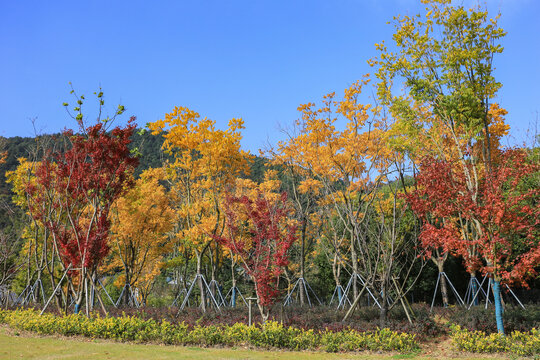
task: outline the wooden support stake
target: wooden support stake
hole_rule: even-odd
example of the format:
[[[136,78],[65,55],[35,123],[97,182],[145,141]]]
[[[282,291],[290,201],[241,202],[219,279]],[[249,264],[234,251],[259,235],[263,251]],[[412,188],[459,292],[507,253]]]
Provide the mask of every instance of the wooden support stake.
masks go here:
[[[411,324],[413,323],[408,310],[403,299],[402,293],[399,288],[395,279],[396,278],[392,278],[394,286],[395,286],[397,293],[398,298],[399,296],[400,301],[408,319],[409,323]]]
[[[363,288],[362,289],[356,298],[351,306],[342,320],[342,322],[345,322],[354,311],[360,299],[364,292],[367,288],[367,282],[364,282]]]

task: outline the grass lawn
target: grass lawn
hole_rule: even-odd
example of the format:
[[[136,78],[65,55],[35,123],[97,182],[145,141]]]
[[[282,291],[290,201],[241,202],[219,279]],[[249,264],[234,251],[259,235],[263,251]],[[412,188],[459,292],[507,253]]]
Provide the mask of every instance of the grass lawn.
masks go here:
[[[0,327],[0,359],[120,359],[124,360],[133,359],[289,359],[300,360],[339,359],[437,359],[446,358],[445,354],[440,352],[440,349],[428,356],[424,354],[398,354],[394,355],[372,354],[331,354],[319,352],[260,351],[241,348],[226,348],[222,349],[214,348],[205,348],[119,343],[103,340],[95,340],[80,338],[69,338],[49,336],[43,337],[27,333],[20,334],[16,331],[6,327]],[[473,357],[473,358],[476,359],[494,359],[494,356]],[[464,354],[458,357],[468,359],[472,358],[470,354]],[[455,359],[455,353],[447,355]]]

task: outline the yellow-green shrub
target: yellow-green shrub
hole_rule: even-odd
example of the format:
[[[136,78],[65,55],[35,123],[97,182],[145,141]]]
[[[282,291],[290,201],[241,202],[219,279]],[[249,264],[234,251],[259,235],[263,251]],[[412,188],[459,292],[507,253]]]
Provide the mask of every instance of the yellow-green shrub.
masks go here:
[[[419,347],[414,335],[392,331],[388,329],[382,329],[372,332],[361,332],[351,329],[338,332],[324,331],[321,336],[321,345],[324,350],[330,352],[364,350],[373,350],[371,351],[383,350],[387,351],[396,350],[403,352],[411,352]]]
[[[161,342],[166,344],[212,346],[218,345],[241,346],[248,345],[265,348],[276,348],[296,350],[316,350],[321,349],[327,351],[389,350],[406,352],[419,348],[414,335],[399,333],[385,329],[372,332],[361,332],[353,330],[345,330],[340,332],[305,330],[293,327],[286,327],[276,322],[270,321],[260,326],[248,326],[244,324],[202,326],[198,325],[190,329],[185,323],[175,325],[165,321],[146,320],[133,316],[108,317],[76,315],[60,316],[49,314],[40,315],[35,310],[0,310],[0,322],[5,323],[14,328],[46,334],[79,335],[95,338],[115,339],[121,341],[150,342]]]
[[[523,332],[515,331],[506,336],[497,333],[487,334],[482,331],[471,331],[464,329],[457,325],[453,325],[451,329],[452,342],[459,350],[478,353],[484,353],[507,352],[522,356],[527,355],[536,355],[540,354],[540,333],[537,329],[533,329],[529,332]]]

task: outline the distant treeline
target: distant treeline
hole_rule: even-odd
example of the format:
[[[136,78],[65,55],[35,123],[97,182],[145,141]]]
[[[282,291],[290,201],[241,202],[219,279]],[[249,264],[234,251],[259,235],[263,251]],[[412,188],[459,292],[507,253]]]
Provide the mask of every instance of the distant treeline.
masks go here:
[[[19,164],[18,159],[22,157],[29,159],[35,159],[39,160],[43,155],[43,148],[50,149],[61,147],[66,142],[62,134],[51,134],[32,137],[17,137],[2,138],[3,145],[1,151],[7,151],[7,156],[6,161],[0,165],[0,228],[12,226],[15,220],[20,217],[19,209],[14,208],[11,204],[12,191],[11,190],[11,185],[6,182],[6,172],[15,170]],[[160,135],[152,135],[151,132],[139,129],[134,132],[132,138],[131,149],[137,152],[139,157],[139,164],[135,171],[136,178],[146,169],[160,167],[163,160],[167,155],[163,153],[161,148],[165,139]],[[251,163],[250,174],[245,176],[257,182],[263,178],[264,174],[264,164],[267,163],[267,159],[260,157],[255,157]]]

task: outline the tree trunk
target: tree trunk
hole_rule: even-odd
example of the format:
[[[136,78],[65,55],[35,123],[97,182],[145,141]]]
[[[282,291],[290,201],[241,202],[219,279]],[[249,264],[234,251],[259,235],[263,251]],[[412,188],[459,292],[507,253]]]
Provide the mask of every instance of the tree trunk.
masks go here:
[[[338,301],[338,305],[341,303],[343,295],[340,279],[340,273],[341,267],[339,263],[338,262],[338,256],[337,252],[334,256],[332,266],[332,270],[336,286],[337,292]]]
[[[263,325],[265,323],[266,323],[269,317],[269,308],[260,304],[259,299],[257,302],[259,310],[261,315]]]
[[[387,276],[387,274],[383,274],[381,281],[380,300],[380,319],[379,317],[380,324],[380,328],[384,328],[386,326],[388,315],[389,308],[388,301],[388,296],[389,280]]]
[[[491,279],[494,298],[495,308],[495,315],[498,333],[502,334],[504,335],[503,310],[501,299],[500,280],[495,278],[493,280]]]
[[[231,276],[232,280],[231,299],[231,305],[234,309],[236,306],[236,299],[237,295],[236,292],[236,288],[235,267],[235,261],[232,252],[231,253]]]
[[[187,278],[188,272],[188,267],[189,263],[188,259],[186,259],[185,264],[183,271],[183,274],[181,275],[182,281],[182,285],[184,290],[185,288],[186,292],[188,288]],[[181,291],[180,289],[179,291]]]
[[[58,309],[61,313],[63,305],[64,301],[63,296],[63,292],[60,287],[60,291],[58,291],[55,295],[55,302]],[[51,283],[51,289],[55,289],[57,285],[54,275],[54,262],[53,260],[49,271],[49,276]],[[67,302],[67,298],[65,301]]]
[[[300,276],[301,280],[298,282],[300,299],[300,305],[304,307],[306,300],[305,287],[304,283],[305,275],[305,245],[306,225],[306,221],[304,218],[303,221],[301,236],[301,248],[300,271]]]
[[[381,297],[380,320],[380,327],[381,329],[385,327],[386,325],[388,310],[388,304],[386,300],[386,290],[383,288],[381,292]]]
[[[257,303],[261,316],[263,325],[265,323],[266,323],[269,317],[269,314],[270,308],[267,306],[262,305],[261,302],[259,293],[259,289],[255,285],[255,290],[257,298]]]
[[[127,268],[126,269],[126,276],[123,294],[121,302],[123,306],[128,306],[129,304],[129,300],[131,292],[131,284],[130,286],[131,280],[131,274]]]
[[[37,276],[36,283],[35,281],[36,286],[33,291],[34,291],[33,297],[35,300],[35,302],[41,304],[41,290],[40,292],[42,285],[41,281],[42,273],[42,269],[38,268],[37,272]]]
[[[479,294],[477,294],[479,290],[477,285],[476,276],[476,272],[472,272],[471,275],[471,293],[473,300],[474,298],[473,302],[474,306],[478,306],[479,304]]]
[[[84,267],[80,270],[79,279],[78,289],[75,295],[76,295],[76,299],[74,311],[75,314],[78,314],[80,310],[81,306],[83,302],[85,293],[84,288],[84,284],[86,277],[86,272]]]
[[[449,303],[448,293],[447,286],[446,277],[442,274],[444,271],[444,261],[440,260],[434,260],[437,265],[439,273],[439,277],[441,293],[444,308],[448,307]]]
[[[203,312],[206,312],[206,301],[205,290],[202,278],[201,265],[202,259],[202,255],[197,254],[197,277],[198,285],[200,290],[201,308]]]
[[[89,301],[90,299],[89,306],[89,310],[91,313],[94,309],[95,294],[96,290],[94,286],[95,282],[96,275],[96,271],[95,270],[91,273],[90,277],[89,288],[90,286]]]
[[[217,295],[216,280],[215,276],[216,270],[217,256],[217,248],[216,250],[215,259],[212,249],[211,245],[209,251],[210,265],[211,276],[210,287],[210,291],[213,297],[217,300]]]
[[[358,268],[357,255],[356,250],[354,246],[354,242],[352,242],[351,245],[351,250],[352,272],[352,281],[353,297],[355,300],[358,295],[357,276],[358,272]]]

